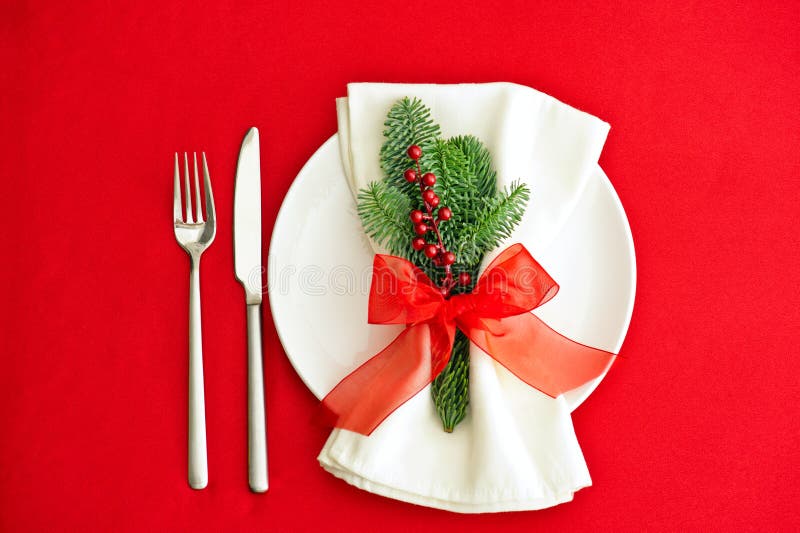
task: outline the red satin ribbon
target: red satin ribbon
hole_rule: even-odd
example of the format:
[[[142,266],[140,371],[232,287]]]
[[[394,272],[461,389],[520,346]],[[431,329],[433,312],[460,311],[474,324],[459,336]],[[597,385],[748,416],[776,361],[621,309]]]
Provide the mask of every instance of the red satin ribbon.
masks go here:
[[[615,354],[577,343],[556,332],[530,312],[551,299],[559,289],[556,283],[521,244],[515,244],[503,251],[487,268],[470,294],[455,295],[447,299],[420,269],[403,258],[377,254],[374,260],[369,302],[369,322],[373,324],[406,324],[407,328],[385,348],[343,379],[323,400],[322,404],[334,426],[368,435],[391,413],[429,384],[446,366],[450,357],[456,327],[463,331],[471,341],[526,383],[553,398],[601,375],[615,358]]]

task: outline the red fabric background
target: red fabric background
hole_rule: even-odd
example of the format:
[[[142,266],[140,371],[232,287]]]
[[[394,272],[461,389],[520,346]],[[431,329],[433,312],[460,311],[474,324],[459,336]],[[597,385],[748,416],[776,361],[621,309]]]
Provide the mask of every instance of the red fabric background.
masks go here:
[[[471,2],[459,7],[409,1],[374,4],[205,3],[7,2],[0,8],[0,147],[2,237],[0,332],[0,530],[134,531],[145,530],[483,530],[488,527],[587,530],[797,529],[800,525],[800,417],[796,402],[800,377],[797,220],[800,189],[800,7],[796,2],[668,3],[642,8],[639,3]],[[233,276],[231,233],[233,179],[239,143],[248,125],[258,125],[262,134],[264,235],[269,236],[282,198],[302,164],[336,128],[334,102],[349,81],[457,82],[507,80],[529,85],[609,121],[613,127],[601,160],[627,210],[636,244],[639,278],[635,311],[621,362],[573,418],[595,485],[578,493],[574,502],[539,512],[466,517],[400,503],[357,490],[323,472],[314,460],[327,431],[308,422],[318,405],[285,358],[267,311],[264,334],[272,489],[264,496],[249,494],[246,477],[245,322],[242,293]],[[207,150],[218,208],[219,234],[203,261],[203,305],[210,486],[198,493],[186,485],[187,258],[174,241],[171,218],[173,151]]]

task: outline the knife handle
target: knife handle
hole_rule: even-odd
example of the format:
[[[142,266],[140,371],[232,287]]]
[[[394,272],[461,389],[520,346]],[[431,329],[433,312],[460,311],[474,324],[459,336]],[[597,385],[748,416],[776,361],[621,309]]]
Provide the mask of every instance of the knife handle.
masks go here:
[[[266,428],[261,335],[261,304],[249,304],[247,308],[248,352],[248,449],[249,483],[252,492],[263,493],[268,489],[267,458]]]

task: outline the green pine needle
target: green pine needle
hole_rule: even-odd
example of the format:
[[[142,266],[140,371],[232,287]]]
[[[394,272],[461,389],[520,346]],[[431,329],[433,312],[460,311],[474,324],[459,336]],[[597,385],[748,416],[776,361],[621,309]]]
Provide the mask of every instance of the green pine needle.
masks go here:
[[[452,250],[460,260],[466,263],[480,262],[485,254],[498,246],[503,239],[509,238],[524,214],[526,205],[531,193],[525,184],[515,182],[507,189],[493,198],[485,198],[483,206],[477,211],[476,222],[459,232],[458,239]]]
[[[445,370],[436,377],[432,384],[432,394],[435,401],[437,412],[443,424],[443,428],[447,433],[452,432],[456,425],[464,419],[469,401],[468,387],[469,381],[469,340],[459,329],[455,336],[451,358]]]
[[[474,195],[480,197],[490,197],[496,193],[496,173],[493,168],[491,155],[488,150],[479,139],[473,136],[469,135],[465,136],[454,137],[448,142],[463,153],[469,166],[467,174],[471,178],[471,183],[474,188]]]
[[[408,249],[414,250],[409,246],[409,224],[408,213],[412,210],[410,197],[386,181],[373,181],[365,188],[359,191],[357,209],[365,231],[376,243],[386,248],[393,254],[405,257]]]

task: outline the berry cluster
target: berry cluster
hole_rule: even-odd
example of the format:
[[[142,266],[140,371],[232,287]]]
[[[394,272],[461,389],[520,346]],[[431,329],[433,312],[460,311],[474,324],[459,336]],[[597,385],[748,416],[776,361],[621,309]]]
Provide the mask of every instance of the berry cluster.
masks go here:
[[[437,179],[433,173],[429,172],[423,174],[419,161],[422,155],[421,147],[413,145],[407,149],[407,154],[415,163],[417,169],[409,169],[404,172],[404,179],[410,183],[418,183],[425,210],[417,209],[410,211],[409,217],[414,225],[414,230],[417,235],[411,242],[413,248],[418,251],[422,251],[437,266],[443,266],[446,274],[441,283],[440,290],[445,297],[449,295],[451,290],[456,284],[469,285],[471,278],[468,272],[461,272],[456,282],[450,266],[457,260],[455,254],[445,248],[439,229],[439,223],[448,220],[452,217],[452,210],[445,206],[439,207],[440,199],[433,189]],[[424,236],[431,231],[435,233],[437,243],[429,243]]]

